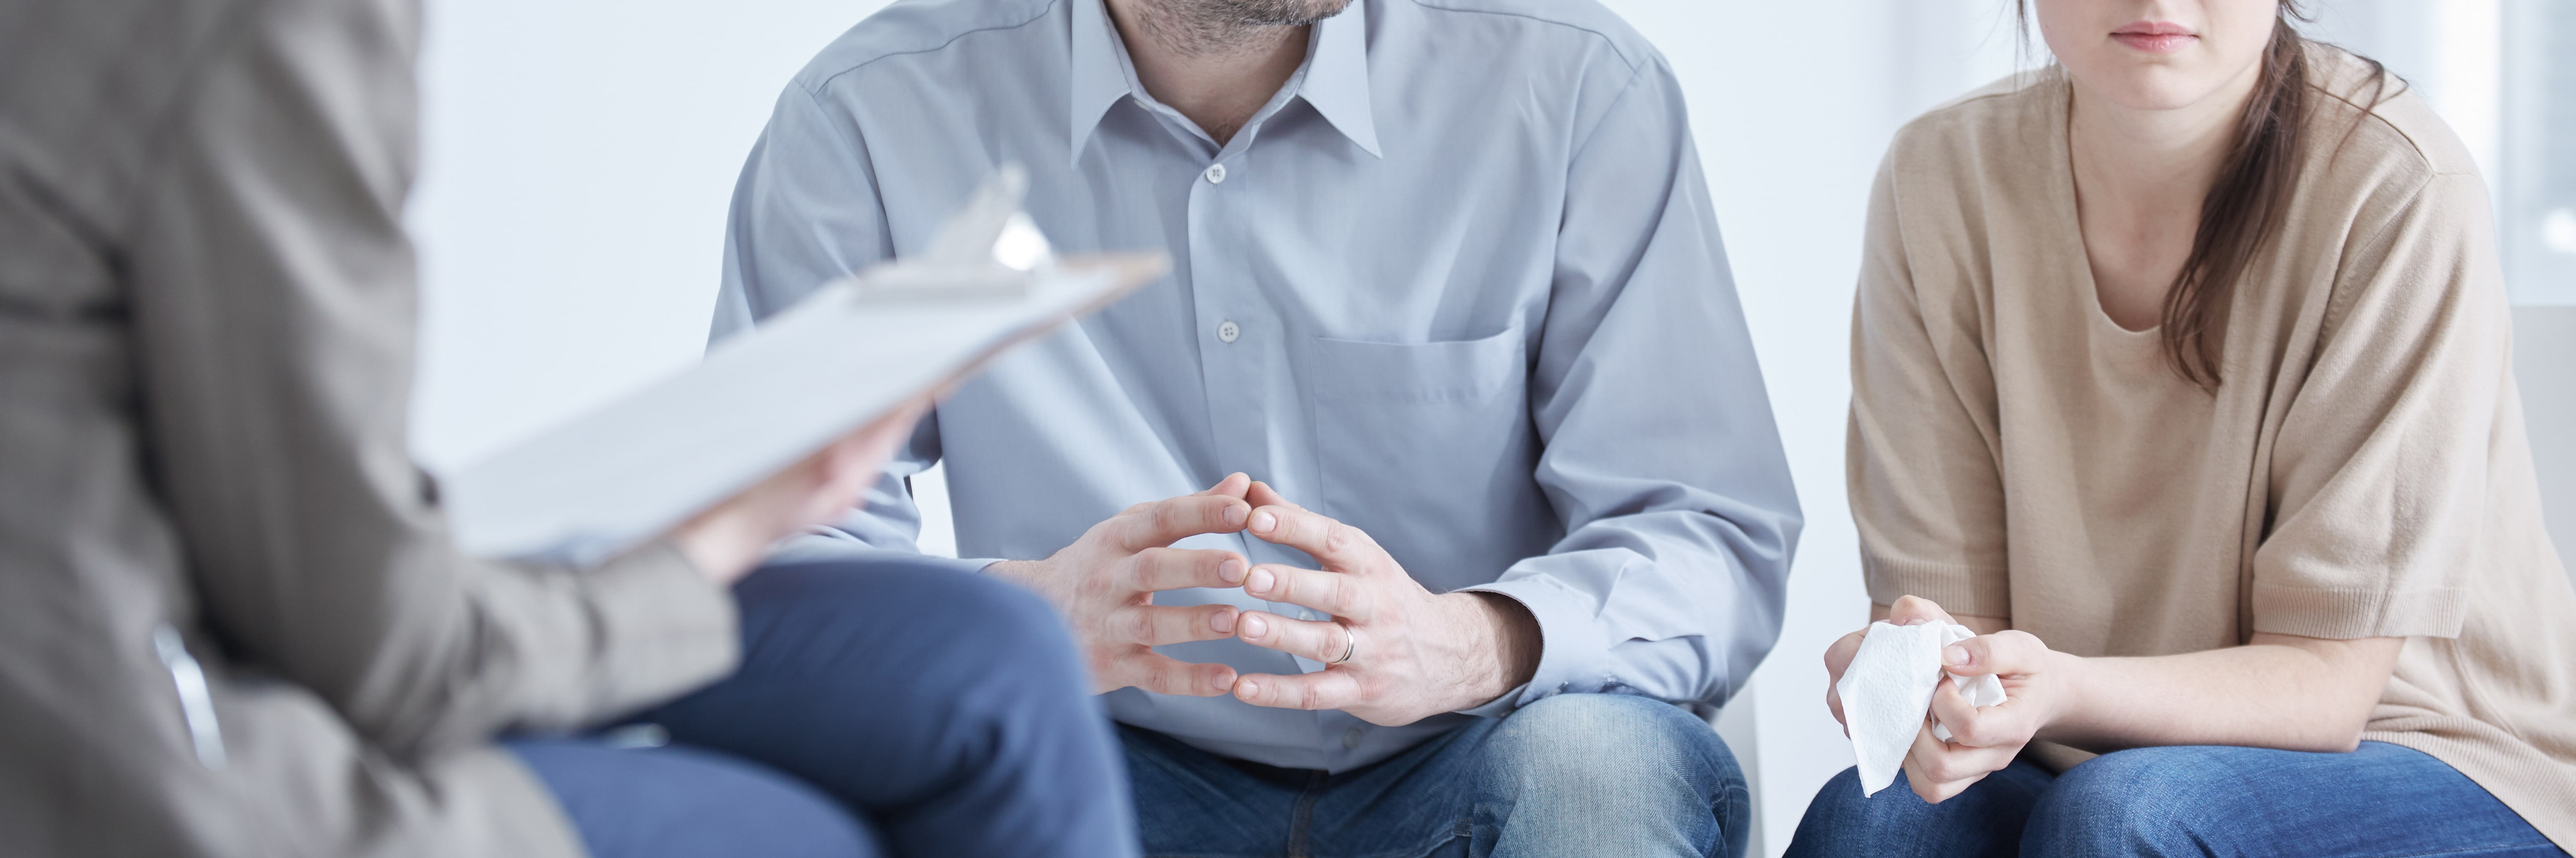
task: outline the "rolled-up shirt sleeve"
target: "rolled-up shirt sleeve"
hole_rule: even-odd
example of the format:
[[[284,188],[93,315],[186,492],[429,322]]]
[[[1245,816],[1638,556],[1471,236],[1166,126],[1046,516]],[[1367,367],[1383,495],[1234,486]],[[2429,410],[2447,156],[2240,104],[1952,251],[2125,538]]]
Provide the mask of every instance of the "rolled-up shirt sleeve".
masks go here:
[[[1493,583],[1467,589],[1508,595],[1530,609],[1543,633],[1543,653],[1531,683],[1471,712],[1492,715],[1557,693],[1629,693],[1668,700],[1721,703],[1737,689],[1778,638],[1791,553],[1801,521],[1794,489],[1724,252],[1676,81],[1659,57],[1641,66],[1588,132],[1571,165],[1549,310],[1531,378],[1531,412],[1544,446],[1535,475],[1567,531],[1548,553],[1518,561]]]

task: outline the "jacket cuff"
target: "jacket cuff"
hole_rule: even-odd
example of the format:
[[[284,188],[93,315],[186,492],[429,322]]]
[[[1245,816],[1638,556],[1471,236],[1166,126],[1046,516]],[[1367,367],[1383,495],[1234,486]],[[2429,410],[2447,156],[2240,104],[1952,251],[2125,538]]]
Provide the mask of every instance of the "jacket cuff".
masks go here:
[[[623,713],[675,697],[729,674],[739,662],[740,648],[737,607],[729,591],[709,579],[692,561],[666,541],[656,541],[581,576],[581,585],[597,617],[596,669],[590,672],[592,710],[600,714]]]
[[[1611,684],[1611,661],[1608,643],[1595,616],[1597,604],[1591,596],[1572,592],[1544,577],[1529,577],[1468,587],[1458,592],[1492,592],[1511,598],[1531,612],[1541,631],[1541,657],[1530,682],[1482,705],[1458,711],[1465,715],[1501,716],[1526,705],[1560,693],[1598,691]]]

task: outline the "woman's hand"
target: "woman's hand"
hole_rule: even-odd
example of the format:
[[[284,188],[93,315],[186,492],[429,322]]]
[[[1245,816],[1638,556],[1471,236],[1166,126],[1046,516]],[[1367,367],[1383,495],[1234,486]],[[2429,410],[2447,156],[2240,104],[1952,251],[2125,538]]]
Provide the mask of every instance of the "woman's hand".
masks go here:
[[[1895,625],[1916,625],[1934,621],[1968,625],[1973,631],[1988,627],[2001,628],[2003,623],[1973,618],[1967,623],[1961,623],[1937,604],[1930,600],[1908,595],[1900,598],[1892,607],[1874,608],[1873,615],[1885,614],[1877,618]],[[1837,721],[1844,724],[1847,737],[1848,723],[1843,711],[1837,687],[1844,672],[1855,657],[1869,629],[1865,627],[1842,637],[1829,647],[1824,657],[1828,673],[1826,701],[1830,712]]]
[[[1937,803],[1958,794],[1988,774],[2008,766],[2024,746],[2054,718],[2064,697],[2065,673],[2081,668],[2081,659],[2048,650],[2034,635],[2007,629],[2005,620],[1983,617],[1956,618],[1932,600],[1906,595],[1893,605],[1873,611],[1897,626],[1946,621],[1989,633],[1944,648],[1947,672],[1965,676],[1997,673],[2008,697],[2002,705],[1980,708],[1969,705],[1951,677],[1945,675],[1936,687],[1931,709],[1903,766],[1910,786],[1926,802]],[[1823,656],[1828,671],[1827,706],[1836,719],[1848,726],[1836,687],[1868,632],[1867,628],[1844,635]],[[1952,731],[1952,742],[1941,742],[1931,733],[1935,716]]]
[[[2009,766],[2021,750],[2066,707],[2071,675],[2083,669],[2082,658],[2052,651],[2035,636],[2015,629],[1966,639],[1943,649],[1946,673],[1967,676],[1994,674],[1999,678],[2008,698],[2003,703],[1985,707],[1970,706],[1951,675],[1944,675],[1935,689],[1930,713],[1903,765],[1911,789],[1926,802],[1937,803],[1960,793],[1989,774]],[[1936,719],[1950,731],[1952,741],[1944,742],[1933,736],[1932,725]]]
[[[847,512],[880,477],[885,465],[929,409],[933,400],[927,396],[905,405],[675,527],[668,538],[705,576],[726,586],[749,572],[778,540]]]

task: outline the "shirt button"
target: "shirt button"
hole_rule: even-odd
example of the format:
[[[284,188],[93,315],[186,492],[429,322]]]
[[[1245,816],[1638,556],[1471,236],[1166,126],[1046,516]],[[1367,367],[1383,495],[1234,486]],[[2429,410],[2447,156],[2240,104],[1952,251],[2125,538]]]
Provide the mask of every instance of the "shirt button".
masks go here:
[[[1203,173],[1205,180],[1212,184],[1221,184],[1227,178],[1227,169],[1222,163],[1209,165]]]
[[[1356,749],[1363,740],[1363,729],[1356,727],[1352,727],[1345,732],[1342,738],[1342,745],[1347,750]]]
[[[1217,336],[1222,342],[1230,344],[1236,341],[1239,337],[1241,332],[1239,326],[1231,320],[1224,320],[1217,328]]]

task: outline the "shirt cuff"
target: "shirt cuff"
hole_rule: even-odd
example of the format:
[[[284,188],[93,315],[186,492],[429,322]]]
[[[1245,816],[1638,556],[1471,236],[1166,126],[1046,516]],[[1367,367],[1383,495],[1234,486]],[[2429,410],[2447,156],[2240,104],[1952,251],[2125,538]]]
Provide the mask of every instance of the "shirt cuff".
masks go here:
[[[1611,663],[1608,643],[1595,616],[1596,599],[1584,594],[1572,592],[1544,577],[1529,577],[1464,588],[1461,592],[1493,592],[1513,599],[1532,613],[1541,631],[1541,657],[1530,682],[1489,702],[1459,712],[1472,715],[1501,716],[1523,706],[1560,693],[1597,691],[1610,685]]]
[[[778,565],[815,562],[899,560],[948,568],[967,573],[979,573],[997,559],[960,559],[911,551],[875,547],[849,538],[816,534],[803,534],[781,542],[773,548],[763,565]]]

